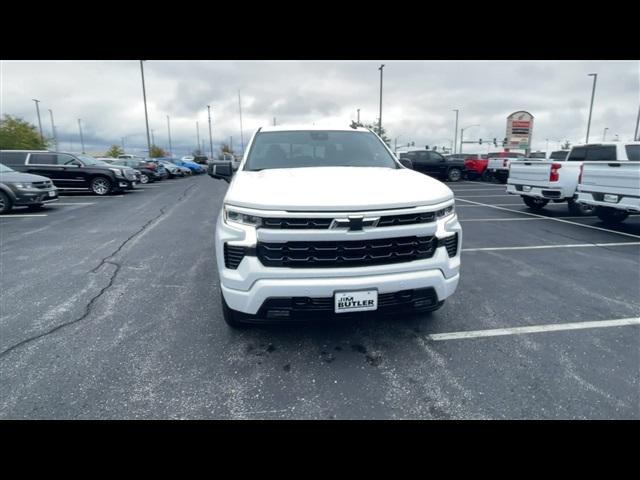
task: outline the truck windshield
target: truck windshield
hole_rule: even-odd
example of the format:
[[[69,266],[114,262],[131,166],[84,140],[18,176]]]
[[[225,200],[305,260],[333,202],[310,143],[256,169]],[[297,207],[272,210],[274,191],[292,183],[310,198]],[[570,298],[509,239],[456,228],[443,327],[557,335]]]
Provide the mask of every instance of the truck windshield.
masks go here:
[[[321,167],[336,166],[400,168],[393,157],[374,134],[369,132],[331,131],[313,131],[304,131],[261,132],[256,135],[246,161],[245,170],[252,171],[281,168]]]

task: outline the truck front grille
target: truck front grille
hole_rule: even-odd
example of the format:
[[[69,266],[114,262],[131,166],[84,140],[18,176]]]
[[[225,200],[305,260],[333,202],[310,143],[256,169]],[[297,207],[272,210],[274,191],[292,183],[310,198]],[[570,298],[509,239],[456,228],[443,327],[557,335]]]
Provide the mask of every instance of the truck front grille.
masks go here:
[[[256,249],[258,258],[263,265],[271,267],[312,268],[337,268],[378,265],[413,261],[432,257],[438,244],[437,238],[433,236],[419,237],[418,236],[352,241],[299,241],[280,243],[265,243],[259,242]]]
[[[451,258],[456,256],[458,248],[458,235],[456,232],[454,235],[446,237],[439,239],[438,247],[445,246],[449,257]]]
[[[329,229],[334,219],[333,217],[315,218],[301,218],[292,217],[288,218],[263,218],[262,224],[261,228],[272,229]],[[435,221],[435,212],[423,212],[419,213],[381,216],[379,221],[376,227],[385,227],[426,223]],[[334,218],[342,218],[337,216]]]

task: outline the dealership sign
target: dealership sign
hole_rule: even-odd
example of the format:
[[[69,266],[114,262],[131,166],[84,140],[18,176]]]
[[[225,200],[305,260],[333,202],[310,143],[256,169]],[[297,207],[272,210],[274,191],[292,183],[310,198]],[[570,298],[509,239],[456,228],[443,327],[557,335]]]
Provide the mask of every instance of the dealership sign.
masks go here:
[[[533,126],[533,121],[534,117],[529,113],[525,111],[517,111],[507,117],[507,125],[506,134],[507,142],[506,147],[512,149],[520,149],[529,150],[531,145],[531,141]]]

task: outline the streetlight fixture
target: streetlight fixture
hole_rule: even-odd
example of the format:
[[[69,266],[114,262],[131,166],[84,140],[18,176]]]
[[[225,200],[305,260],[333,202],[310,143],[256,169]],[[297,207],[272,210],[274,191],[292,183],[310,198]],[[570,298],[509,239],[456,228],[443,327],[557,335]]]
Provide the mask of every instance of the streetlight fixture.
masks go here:
[[[148,150],[149,156],[151,152],[151,145],[149,131],[148,112],[147,110],[146,93],[143,64],[144,60],[140,60],[140,64],[142,81],[143,97],[145,114],[146,130]]]
[[[379,67],[380,75],[380,93],[379,110],[378,129],[378,133],[381,138],[382,136],[382,132],[381,128],[382,122],[382,98],[383,76],[383,68],[386,66],[383,64]]]
[[[40,115],[39,106],[40,101],[37,99],[31,99],[35,102],[38,120],[41,142],[44,143],[43,131],[42,130],[41,119]]]
[[[458,124],[459,110],[457,109],[455,109],[451,111],[454,111],[456,114],[456,118],[454,134],[454,150],[453,152],[455,155],[456,151],[455,151],[457,144],[457,140]]]
[[[592,74],[588,74],[588,76],[592,76],[594,77],[593,82],[592,92],[590,106],[588,122],[586,137],[586,142],[584,143],[588,143],[589,141],[590,124],[591,122],[593,105],[596,85],[597,79],[597,73],[590,73]]]
[[[463,145],[463,138],[464,130],[474,127],[480,127],[480,125],[476,124],[461,128],[460,135],[460,148],[458,152],[458,153],[462,153]]]

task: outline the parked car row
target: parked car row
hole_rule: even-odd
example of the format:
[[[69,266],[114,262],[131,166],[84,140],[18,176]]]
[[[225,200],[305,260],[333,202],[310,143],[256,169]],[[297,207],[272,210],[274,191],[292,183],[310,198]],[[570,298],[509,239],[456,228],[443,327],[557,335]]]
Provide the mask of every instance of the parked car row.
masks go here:
[[[0,214],[6,213],[16,206],[25,206],[33,210],[38,209],[48,203],[58,201],[58,190],[87,190],[96,195],[102,196],[133,189],[138,184],[144,184],[165,179],[206,172],[205,168],[195,163],[172,158],[160,159],[149,159],[128,155],[123,158],[95,158],[85,154],[39,150],[0,150]]]

